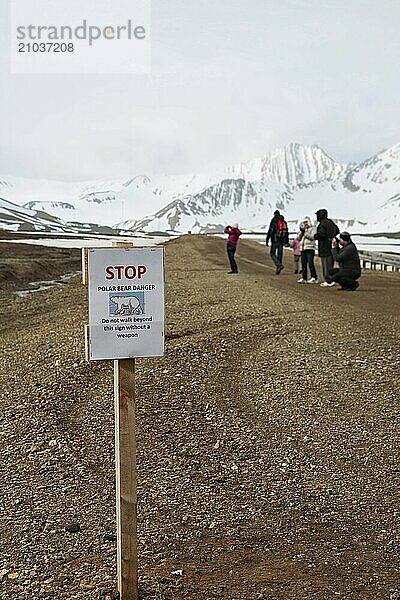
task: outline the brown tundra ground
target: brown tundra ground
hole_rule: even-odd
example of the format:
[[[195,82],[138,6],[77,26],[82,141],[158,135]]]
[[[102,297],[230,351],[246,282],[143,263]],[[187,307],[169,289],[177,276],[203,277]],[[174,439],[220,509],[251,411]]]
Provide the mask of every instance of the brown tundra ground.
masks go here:
[[[238,251],[239,276],[229,276],[223,239],[200,236],[184,236],[166,244],[166,351],[164,359],[137,359],[139,596],[148,600],[396,600],[400,598],[398,525],[399,519],[399,338],[400,274],[365,271],[358,291],[349,293],[310,285],[297,285],[290,252],[285,257],[285,270],[277,277],[263,245],[241,240]],[[12,293],[29,280],[47,279],[79,268],[79,252],[4,244],[0,245],[1,408],[0,435],[1,519],[0,552],[0,599],[106,599],[115,597],[114,433],[111,361],[88,364],[84,361],[83,324],[87,319],[87,294],[78,277],[58,287],[20,299]],[[71,534],[65,527],[78,523],[80,531]]]

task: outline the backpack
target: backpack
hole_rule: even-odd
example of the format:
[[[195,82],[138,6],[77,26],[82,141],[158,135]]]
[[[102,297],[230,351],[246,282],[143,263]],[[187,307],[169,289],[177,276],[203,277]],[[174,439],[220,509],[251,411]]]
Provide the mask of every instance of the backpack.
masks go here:
[[[284,219],[280,219],[277,221],[277,225],[276,236],[277,240],[283,240],[287,239],[288,231],[288,227],[286,222]]]
[[[326,218],[323,222],[323,225],[325,229],[325,235],[327,239],[331,240],[338,235],[339,235],[339,229],[335,223],[330,219]]]

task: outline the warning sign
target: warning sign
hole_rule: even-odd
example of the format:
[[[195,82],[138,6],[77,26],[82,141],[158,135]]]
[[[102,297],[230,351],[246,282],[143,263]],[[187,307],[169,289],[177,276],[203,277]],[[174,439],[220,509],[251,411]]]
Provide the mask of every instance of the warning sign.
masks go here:
[[[116,359],[140,357],[162,356],[164,352],[164,293],[163,248],[92,248],[88,252],[89,296],[89,350],[90,360]]]

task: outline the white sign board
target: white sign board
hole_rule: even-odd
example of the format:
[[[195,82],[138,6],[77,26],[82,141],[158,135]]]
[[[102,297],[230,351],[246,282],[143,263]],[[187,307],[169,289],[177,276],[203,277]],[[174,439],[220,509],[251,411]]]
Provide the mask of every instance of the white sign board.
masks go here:
[[[163,248],[149,247],[145,248],[93,248],[88,251],[89,299],[89,360],[118,359],[139,357],[162,356],[164,352],[164,297]]]

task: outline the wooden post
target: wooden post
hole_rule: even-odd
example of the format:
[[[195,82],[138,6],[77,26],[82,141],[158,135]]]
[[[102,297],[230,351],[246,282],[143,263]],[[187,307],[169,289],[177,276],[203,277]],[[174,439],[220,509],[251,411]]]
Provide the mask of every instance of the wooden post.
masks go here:
[[[136,457],[136,409],[134,383],[135,367],[135,359],[114,360],[115,434],[116,458],[116,504],[117,526],[117,566],[118,588],[121,600],[138,600],[137,528],[137,480]]]
[[[85,353],[85,358],[86,362],[90,362],[90,332],[89,325],[85,323],[84,329],[84,333]]]
[[[83,247],[81,252],[82,254],[82,281],[83,285],[87,286],[88,284],[88,248]]]
[[[136,411],[135,388],[135,359],[114,360],[114,391],[115,425],[116,491],[117,550],[117,577],[120,600],[138,600],[138,571],[137,548],[137,477],[136,454]],[[131,248],[134,243],[124,242],[113,242],[113,247],[120,247]]]

